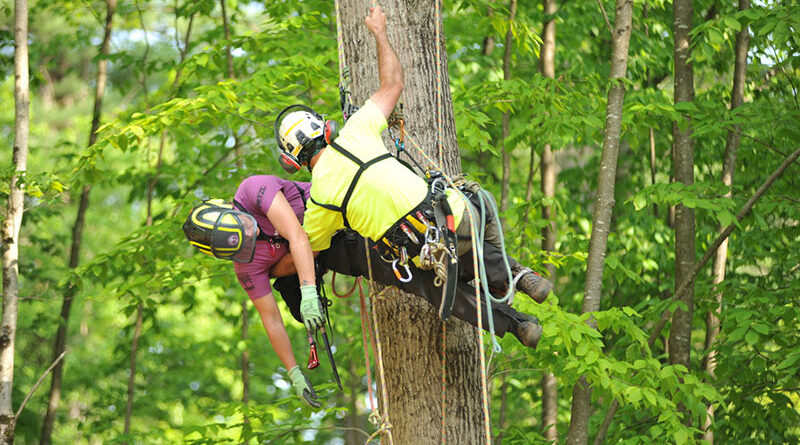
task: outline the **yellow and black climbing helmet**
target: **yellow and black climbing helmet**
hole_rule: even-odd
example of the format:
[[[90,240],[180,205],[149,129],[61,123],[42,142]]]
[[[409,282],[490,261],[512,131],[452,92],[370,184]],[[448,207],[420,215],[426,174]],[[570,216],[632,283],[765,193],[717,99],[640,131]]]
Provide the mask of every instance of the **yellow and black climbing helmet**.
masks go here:
[[[231,204],[219,199],[213,199],[200,202],[193,207],[183,226],[184,233],[191,244],[204,253],[218,258],[231,260],[235,262],[248,263],[252,261],[258,234],[257,223],[254,217],[248,213],[236,210]]]

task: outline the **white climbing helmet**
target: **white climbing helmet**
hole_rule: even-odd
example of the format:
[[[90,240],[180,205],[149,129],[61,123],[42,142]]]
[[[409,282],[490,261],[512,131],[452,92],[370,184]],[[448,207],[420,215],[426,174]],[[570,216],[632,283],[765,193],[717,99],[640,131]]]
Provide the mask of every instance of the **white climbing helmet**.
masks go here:
[[[314,145],[314,141],[323,135],[324,127],[324,122],[319,115],[306,111],[294,111],[285,116],[280,124],[279,131],[280,144],[283,151],[289,153],[294,157],[299,158],[304,148],[308,148]]]

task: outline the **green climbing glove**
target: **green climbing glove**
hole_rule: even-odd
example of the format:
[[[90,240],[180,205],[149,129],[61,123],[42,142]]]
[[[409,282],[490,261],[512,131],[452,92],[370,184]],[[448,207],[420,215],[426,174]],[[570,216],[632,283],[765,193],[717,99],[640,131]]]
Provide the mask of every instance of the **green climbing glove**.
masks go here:
[[[300,310],[306,329],[310,332],[314,332],[325,324],[325,320],[322,314],[320,299],[319,299],[315,285],[302,285],[300,287],[302,299],[301,298]]]
[[[298,396],[302,399],[309,405],[314,408],[320,408],[322,405],[313,387],[308,379],[298,366],[294,366],[288,373],[292,383],[292,385]]]

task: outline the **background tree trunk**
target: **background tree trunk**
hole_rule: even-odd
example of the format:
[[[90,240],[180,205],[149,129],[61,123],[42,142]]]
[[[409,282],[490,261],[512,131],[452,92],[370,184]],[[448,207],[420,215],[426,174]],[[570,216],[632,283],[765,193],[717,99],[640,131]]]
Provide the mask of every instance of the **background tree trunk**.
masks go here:
[[[511,111],[504,111],[502,118],[502,131],[501,136],[502,158],[502,171],[501,188],[500,211],[505,212],[508,208],[509,194],[511,171],[511,158],[510,149],[507,145],[507,140],[510,130],[509,128],[511,115]],[[510,0],[509,9],[509,28],[505,36],[503,59],[503,79],[507,81],[511,79],[511,58],[513,43],[513,36],[512,29],[513,23],[516,17],[517,5],[517,0]]]
[[[607,112],[598,184],[593,215],[593,223],[587,263],[587,270],[583,308],[584,314],[600,310],[604,263],[613,208],[616,170],[619,149],[625,88],[621,80],[626,77],[628,54],[632,21],[632,0],[616,0],[615,20],[613,33],[610,78],[614,81],[608,93]],[[591,389],[585,377],[581,377],[573,388],[573,395],[570,426],[567,440],[567,444],[584,445],[588,442],[588,430],[591,413]],[[591,318],[589,322],[595,328],[596,324]]]
[[[12,162],[15,169],[10,181],[6,218],[2,224],[3,276],[3,310],[0,325],[0,442],[13,445],[16,420],[12,404],[15,345],[18,312],[19,244],[19,236],[24,210],[24,183],[19,183],[27,169],[29,126],[29,82],[28,49],[28,5],[26,0],[14,0],[14,35],[15,49],[14,53],[15,79],[14,94],[15,102],[14,135]]]
[[[693,73],[689,59],[691,55],[690,32],[692,28],[693,0],[677,0],[673,3],[674,13],[674,103],[692,102],[694,98]],[[675,208],[675,289],[679,288],[687,279],[696,262],[695,243],[695,223],[693,210],[680,204]],[[676,309],[673,315],[669,338],[669,363],[690,367],[690,346],[694,300],[693,284],[682,295],[681,300],[686,306],[686,311],[681,308]],[[688,126],[683,130],[679,129],[678,122],[673,122],[673,148],[675,180],[685,185],[690,185],[694,183],[693,166],[693,142],[691,138],[692,128]]]
[[[554,16],[557,11],[556,0],[543,0],[543,8],[545,16],[543,25],[541,53],[540,58],[540,68],[542,75],[550,79],[555,79],[555,65],[556,25]],[[544,428],[544,435],[546,439],[553,441],[558,439],[557,422],[557,391],[558,383],[556,378],[552,373],[546,372],[542,379],[542,424]],[[541,163],[541,188],[544,200],[555,198],[555,191],[557,168],[553,151],[549,143],[545,143]],[[557,235],[555,214],[552,206],[545,204],[542,208],[542,219],[549,222],[542,228],[542,250],[546,252],[554,252]],[[550,281],[556,284],[556,276],[555,265],[547,262],[546,267]]]
[[[108,0],[107,5],[107,13],[104,31],[104,36],[99,51],[101,56],[98,61],[95,82],[95,97],[88,146],[94,145],[97,138],[97,131],[100,126],[107,74],[107,56],[110,50],[110,39],[112,31],[112,21],[116,6],[116,0]],[[46,413],[43,422],[40,443],[44,445],[50,444],[56,414],[60,400],[63,375],[64,360],[57,363],[53,370],[51,385]],[[89,203],[91,187],[87,185],[82,188],[76,219],[72,231],[72,243],[70,251],[69,265],[70,269],[75,269],[80,264],[80,252],[86,213]],[[59,323],[54,342],[53,361],[66,350],[69,317],[73,300],[78,291],[76,285],[71,285],[65,290]]]
[[[395,444],[440,444],[444,433],[448,443],[480,444],[484,442],[484,433],[478,348],[475,328],[453,318],[447,324],[446,373],[446,413],[443,425],[441,409],[442,389],[441,324],[433,308],[418,297],[392,290],[383,298],[373,298],[382,346],[388,400],[381,400],[382,410],[388,410]],[[404,104],[407,133],[449,174],[460,171],[460,159],[458,154],[443,35],[437,43],[435,27],[439,17],[432,2],[419,0],[388,0],[380,3],[387,16],[389,38],[405,70],[405,89],[401,98]],[[362,103],[378,88],[378,79],[374,40],[364,25],[365,10],[363,1],[341,0],[340,7],[345,64],[351,69],[354,102]],[[437,154],[437,126],[430,123],[437,121],[437,91],[441,91],[443,150]]]
[[[737,35],[735,53],[735,61],[734,76],[731,97],[731,111],[742,105],[747,65],[747,55],[749,47],[749,30],[746,24]],[[706,316],[706,332],[705,349],[707,353],[705,368],[708,374],[712,379],[716,378],[716,352],[713,348],[713,344],[721,329],[719,315],[722,310],[722,292],[717,290],[715,294],[716,305]],[[738,149],[740,137],[740,126],[736,125],[728,132],[723,165],[722,182],[728,189],[725,196],[729,198],[733,195],[731,189],[735,169],[736,153]],[[726,238],[716,252],[712,266],[713,280],[714,286],[724,282],[727,253],[728,249],[728,238]],[[710,403],[707,407],[707,417],[703,426],[704,434],[703,438],[711,445],[714,443],[714,431],[712,427],[714,416],[714,405]],[[739,10],[744,11],[750,8],[750,0],[739,0]],[[724,227],[719,227],[718,231],[722,231]]]

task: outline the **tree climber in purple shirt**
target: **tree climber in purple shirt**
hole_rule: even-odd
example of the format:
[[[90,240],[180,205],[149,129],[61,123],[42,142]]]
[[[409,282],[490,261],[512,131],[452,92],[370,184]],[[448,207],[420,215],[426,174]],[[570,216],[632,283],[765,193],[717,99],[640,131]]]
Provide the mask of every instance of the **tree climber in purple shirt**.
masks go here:
[[[239,185],[232,206],[219,200],[205,201],[193,208],[184,226],[184,232],[191,243],[200,250],[220,258],[232,259],[238,280],[256,307],[274,350],[288,371],[294,389],[301,398],[314,408],[322,406],[310,382],[300,369],[291,348],[291,344],[270,286],[270,268],[282,257],[291,253],[299,276],[301,296],[300,311],[307,330],[314,333],[324,322],[317,292],[314,261],[307,237],[301,226],[305,199],[311,184],[284,180],[274,176],[261,175],[248,177]]]

